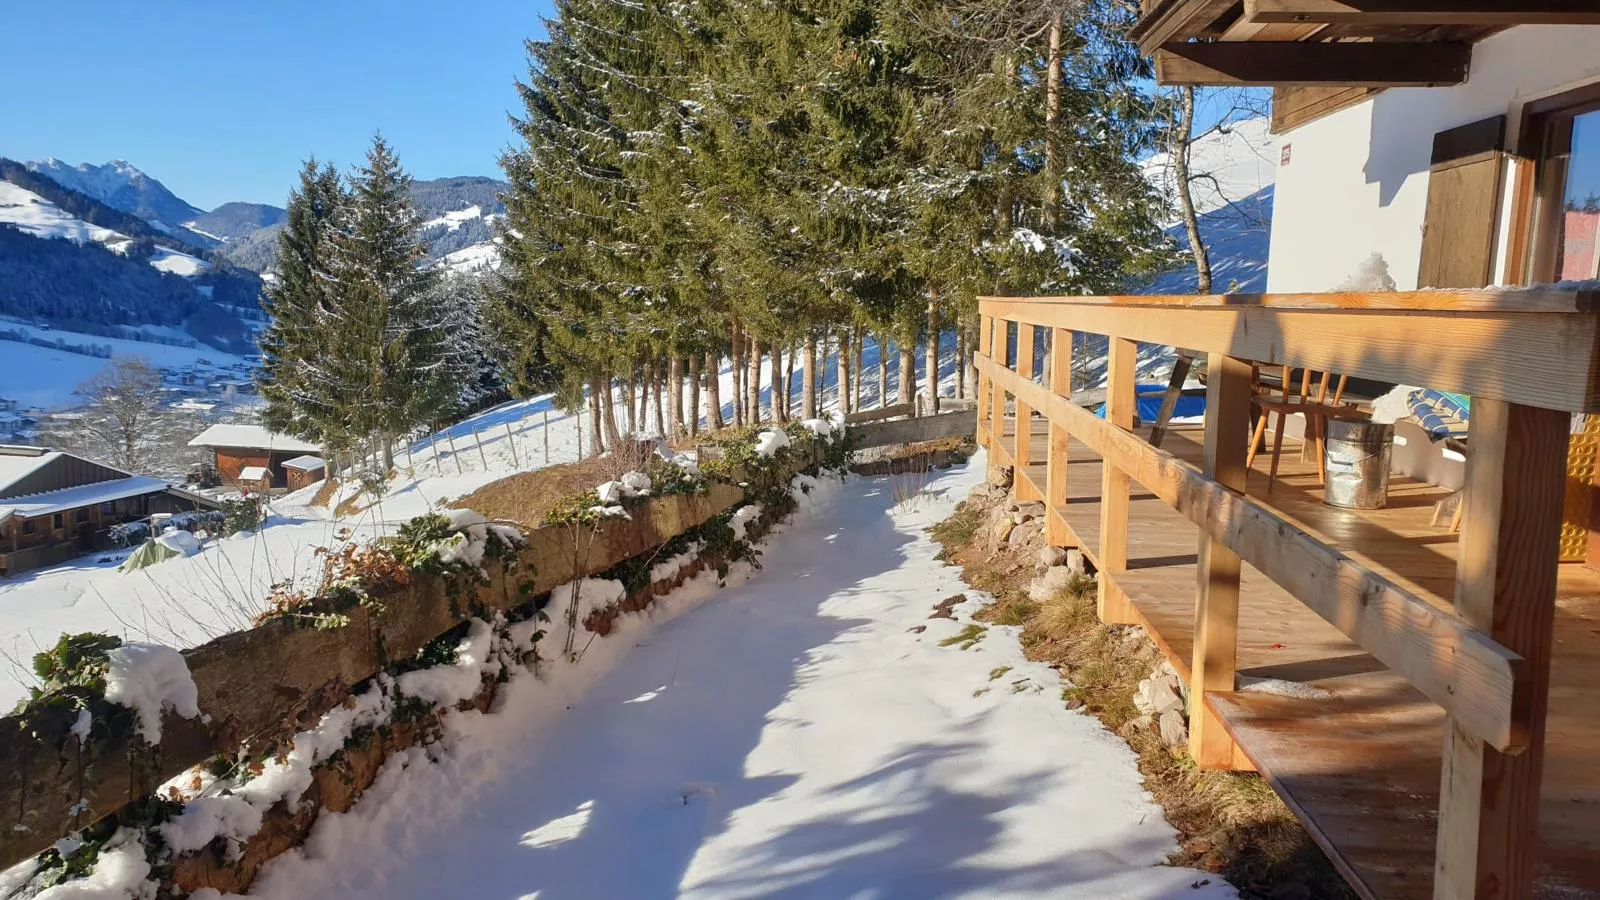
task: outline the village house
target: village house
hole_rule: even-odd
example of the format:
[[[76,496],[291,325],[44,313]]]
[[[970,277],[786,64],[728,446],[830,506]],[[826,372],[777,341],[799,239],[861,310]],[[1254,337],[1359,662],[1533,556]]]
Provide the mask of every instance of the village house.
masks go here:
[[[316,444],[269,430],[263,426],[246,424],[218,424],[211,426],[190,441],[188,446],[209,448],[213,451],[215,469],[223,484],[254,492],[264,492],[289,486],[289,478],[285,463],[298,457],[320,454],[321,450]]]
[[[158,478],[132,474],[61,451],[32,446],[0,445],[0,575],[10,575],[110,547],[108,532],[112,525],[143,519],[157,513],[176,513],[221,508],[216,501],[175,487]]]

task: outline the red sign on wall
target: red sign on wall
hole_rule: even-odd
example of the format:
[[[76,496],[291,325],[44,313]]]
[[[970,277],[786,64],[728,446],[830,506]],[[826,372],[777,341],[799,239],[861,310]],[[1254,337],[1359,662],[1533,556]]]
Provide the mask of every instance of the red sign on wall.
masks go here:
[[[1281,152],[1280,167],[1287,167],[1291,161],[1292,144],[1287,143],[1283,145]]]

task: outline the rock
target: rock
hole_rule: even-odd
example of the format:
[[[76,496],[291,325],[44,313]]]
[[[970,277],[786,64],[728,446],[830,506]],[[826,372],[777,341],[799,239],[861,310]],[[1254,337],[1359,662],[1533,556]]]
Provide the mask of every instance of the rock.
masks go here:
[[[987,478],[990,485],[1003,489],[1009,489],[1013,481],[1013,471],[1011,467],[991,467],[987,474]]]
[[[1041,549],[1038,555],[1038,563],[1045,568],[1064,565],[1068,557],[1068,551],[1062,548],[1048,546]]]
[[[1012,535],[1017,527],[1009,518],[1000,518],[993,524],[990,536],[992,543],[997,546],[1006,543]]]
[[[928,618],[933,619],[941,618],[948,619],[954,619],[953,611],[954,607],[965,602],[969,598],[964,594],[958,594],[946,598],[934,607],[934,613]]]
[[[1082,551],[1075,548],[1064,551],[1064,559],[1062,564],[1074,572],[1081,575],[1086,573],[1086,567]]]
[[[1168,710],[1161,713],[1158,718],[1159,733],[1163,743],[1170,747],[1182,746],[1188,743],[1188,732],[1185,718],[1182,713],[1175,710]]]
[[[1034,522],[1030,521],[1014,527],[1008,538],[1008,543],[1013,547],[1023,547],[1038,535],[1039,531]]]
[[[1018,505],[1018,512],[1028,519],[1043,519],[1045,515],[1045,507],[1043,503],[1038,501],[1031,501]]]
[[[1181,714],[1185,707],[1180,681],[1174,676],[1158,669],[1150,676],[1140,681],[1133,699],[1134,705],[1142,714],[1155,716],[1170,711],[1177,711]]]
[[[1075,697],[1066,701],[1066,708],[1069,710],[1076,710],[1085,707],[1085,702],[1081,699]]]
[[[917,625],[909,629],[910,633],[920,634],[925,632],[928,627],[924,625]]]
[[[1030,583],[1028,590],[1029,598],[1038,603],[1047,603],[1071,587],[1077,579],[1077,575],[1065,567],[1056,566],[1049,568]]]

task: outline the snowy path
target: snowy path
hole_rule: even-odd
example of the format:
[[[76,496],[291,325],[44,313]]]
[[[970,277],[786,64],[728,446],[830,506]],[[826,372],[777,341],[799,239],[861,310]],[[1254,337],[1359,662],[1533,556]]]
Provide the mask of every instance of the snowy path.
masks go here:
[[[1175,846],[1173,833],[1142,789],[1131,751],[1089,716],[1064,710],[1055,672],[1023,659],[1012,629],[994,628],[970,651],[938,645],[966,623],[926,617],[938,600],[967,590],[922,530],[948,513],[982,473],[982,458],[933,482],[930,495],[897,506],[891,481],[854,479],[766,546],[762,570],[656,629],[627,633],[582,665],[586,684],[535,684],[540,700],[514,690],[508,708],[455,729],[455,746],[442,764],[418,766],[379,784],[351,814],[325,816],[307,849],[271,864],[256,889],[265,896],[408,898],[826,898],[955,897],[1210,898],[1235,896],[1216,876],[1157,865]]]

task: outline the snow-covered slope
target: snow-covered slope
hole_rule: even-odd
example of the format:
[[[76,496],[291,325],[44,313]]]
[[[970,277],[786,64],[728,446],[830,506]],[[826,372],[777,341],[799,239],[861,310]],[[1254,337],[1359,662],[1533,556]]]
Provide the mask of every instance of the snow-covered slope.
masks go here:
[[[86,222],[71,215],[37,194],[7,181],[0,181],[0,224],[9,224],[38,237],[66,239],[78,244],[97,243],[119,253],[127,253],[133,245],[133,240],[122,233]],[[155,247],[150,260],[151,265],[160,270],[188,277],[204,273],[210,265],[197,257],[164,247]]]
[[[447,254],[436,263],[434,267],[451,272],[464,274],[482,270],[499,268],[500,260],[498,247],[495,241],[484,241]]]
[[[54,158],[25,163],[29,169],[45,175],[63,186],[90,196],[116,209],[133,214],[149,222],[157,229],[183,237],[181,225],[205,212],[177,197],[159,181],[124,160],[114,160],[103,165],[84,163],[74,166]]]
[[[1193,145],[1190,152],[1191,178],[1202,238],[1209,250],[1213,271],[1213,290],[1220,292],[1251,292],[1265,289],[1277,146],[1265,118],[1246,119],[1207,134]],[[1187,256],[1187,236],[1181,224],[1174,223],[1168,233],[1186,253],[1183,265],[1133,289],[1141,293],[1192,293],[1195,289],[1195,272]],[[1142,163],[1147,179],[1171,196],[1176,185],[1170,154],[1158,153]]]

